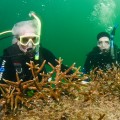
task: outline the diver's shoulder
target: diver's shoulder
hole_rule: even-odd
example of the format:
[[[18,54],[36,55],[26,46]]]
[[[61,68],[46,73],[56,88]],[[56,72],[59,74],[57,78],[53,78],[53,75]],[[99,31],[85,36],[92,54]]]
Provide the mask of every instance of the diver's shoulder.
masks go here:
[[[17,54],[21,52],[18,45],[16,44],[12,44],[12,45],[5,49],[4,48],[4,53],[13,54]]]
[[[86,55],[91,56],[95,55],[99,52],[99,48],[97,47],[95,47]]]
[[[12,45],[6,48],[5,49],[5,50],[9,50],[14,49],[14,50],[19,47],[18,46],[17,44],[12,44]]]
[[[48,49],[42,46],[41,45],[40,50],[42,53],[49,53],[52,52]]]

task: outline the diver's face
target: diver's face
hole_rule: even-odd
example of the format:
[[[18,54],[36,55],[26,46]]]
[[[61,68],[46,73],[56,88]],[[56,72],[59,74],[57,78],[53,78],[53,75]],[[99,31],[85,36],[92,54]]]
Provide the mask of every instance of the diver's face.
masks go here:
[[[30,49],[34,50],[37,45],[39,45],[40,39],[39,41],[39,36],[35,35],[29,36],[31,35],[27,36],[29,35],[24,35],[19,37],[19,42],[18,40],[19,44],[19,47],[22,51],[26,53],[28,50],[29,49]]]
[[[110,48],[110,41],[108,37],[101,37],[98,41],[97,45],[101,51],[102,52],[108,52]]]

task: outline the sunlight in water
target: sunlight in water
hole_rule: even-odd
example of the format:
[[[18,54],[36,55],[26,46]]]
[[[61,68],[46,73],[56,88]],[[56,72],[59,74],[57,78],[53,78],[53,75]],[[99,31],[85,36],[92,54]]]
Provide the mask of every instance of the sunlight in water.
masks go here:
[[[91,21],[95,21],[98,20],[98,24],[104,26],[106,26],[104,27],[108,30],[106,31],[110,31],[110,29],[114,26],[116,17],[115,13],[116,9],[116,4],[114,0],[99,0],[97,4],[95,6],[94,4],[94,9],[91,14],[90,19]]]

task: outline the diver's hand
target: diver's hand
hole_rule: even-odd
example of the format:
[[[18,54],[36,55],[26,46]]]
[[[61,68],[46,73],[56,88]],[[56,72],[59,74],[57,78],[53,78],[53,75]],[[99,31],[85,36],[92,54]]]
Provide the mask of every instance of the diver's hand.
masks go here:
[[[90,83],[91,79],[90,81],[90,78],[88,78],[84,80],[80,83],[85,84]]]

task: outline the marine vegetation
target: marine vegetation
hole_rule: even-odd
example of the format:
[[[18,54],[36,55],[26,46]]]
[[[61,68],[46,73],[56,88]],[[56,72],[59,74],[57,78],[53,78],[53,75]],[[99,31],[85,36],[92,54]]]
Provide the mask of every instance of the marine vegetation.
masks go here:
[[[99,69],[96,74],[96,69],[92,70],[89,75],[87,74],[83,74],[80,67],[75,67],[75,64],[72,64],[68,69],[63,72],[61,70],[61,65],[63,61],[60,57],[57,61],[56,59],[57,64],[58,65],[54,66],[50,63],[48,63],[51,70],[47,73],[41,72],[44,66],[46,61],[43,61],[42,66],[36,65],[32,62],[26,64],[29,66],[29,70],[31,70],[33,76],[33,80],[24,81],[20,79],[18,73],[16,73],[17,82],[13,82],[12,80],[8,80],[4,79],[5,84],[0,84],[0,90],[2,95],[0,99],[0,116],[1,120],[41,120],[39,119],[46,120],[119,120],[120,118],[120,70],[119,66],[112,65],[114,66],[105,72]],[[85,80],[89,78],[91,80],[88,84],[83,84],[84,79]],[[71,74],[67,74],[72,70],[74,72]],[[39,74],[42,77],[39,80]]]

